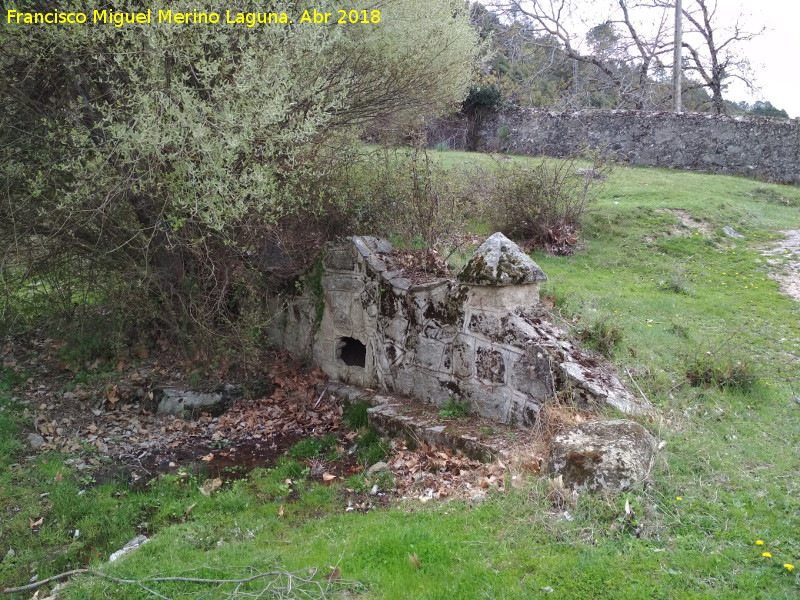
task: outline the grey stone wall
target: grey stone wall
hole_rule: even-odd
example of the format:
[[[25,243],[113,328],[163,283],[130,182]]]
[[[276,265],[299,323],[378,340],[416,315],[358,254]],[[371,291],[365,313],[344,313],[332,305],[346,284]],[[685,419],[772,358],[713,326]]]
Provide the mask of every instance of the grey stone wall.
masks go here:
[[[569,113],[559,113],[530,109],[517,109],[486,118],[478,126],[478,149],[509,152],[524,155],[568,156],[586,147],[614,152],[619,160],[631,164],[745,175],[776,182],[800,184],[800,120],[779,119],[760,117],[733,117],[688,113],[680,114],[660,112],[656,113],[624,110],[587,110]]]

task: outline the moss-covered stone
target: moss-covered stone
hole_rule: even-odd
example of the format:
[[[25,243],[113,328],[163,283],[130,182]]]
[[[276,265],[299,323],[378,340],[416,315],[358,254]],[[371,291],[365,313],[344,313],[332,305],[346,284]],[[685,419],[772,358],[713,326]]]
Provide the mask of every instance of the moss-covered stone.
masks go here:
[[[484,256],[476,254],[464,267],[458,276],[459,280],[464,283],[479,285],[496,285],[497,283],[494,278],[494,274],[491,268],[487,265]]]
[[[442,302],[431,301],[425,309],[424,316],[427,319],[432,319],[443,325],[449,325],[458,326],[463,322],[464,316],[464,307],[467,297],[467,290],[462,287],[458,287],[450,292]]]
[[[498,232],[489,237],[476,251],[474,255],[462,270],[458,277],[460,281],[467,284],[493,286],[521,285],[539,282],[547,279],[541,268],[516,245],[502,234]]]

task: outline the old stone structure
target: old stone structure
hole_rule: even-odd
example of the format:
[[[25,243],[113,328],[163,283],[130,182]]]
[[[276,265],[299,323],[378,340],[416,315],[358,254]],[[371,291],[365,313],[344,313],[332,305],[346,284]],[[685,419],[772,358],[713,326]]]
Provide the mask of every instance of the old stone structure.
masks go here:
[[[619,160],[632,164],[744,175],[777,182],[800,184],[800,120],[736,116],[720,116],[692,113],[682,114],[625,110],[584,110],[576,112],[559,113],[533,109],[516,109],[483,119],[472,136],[475,149],[509,152],[524,155],[567,156],[589,148],[613,152]],[[432,143],[447,140],[467,140],[467,135],[458,135],[452,123],[436,133]]]
[[[333,380],[410,396],[439,406],[450,399],[469,402],[474,412],[507,423],[534,424],[543,402],[557,394],[571,398],[579,404],[606,403],[628,414],[645,412],[650,408],[633,397],[608,367],[570,342],[539,307],[539,284],[547,278],[540,268],[511,241],[496,232],[481,246],[456,279],[438,279],[414,282],[395,266],[389,242],[369,237],[354,237],[329,249],[322,259],[322,271],[305,279],[304,292],[290,301],[271,331],[274,342],[318,364]]]

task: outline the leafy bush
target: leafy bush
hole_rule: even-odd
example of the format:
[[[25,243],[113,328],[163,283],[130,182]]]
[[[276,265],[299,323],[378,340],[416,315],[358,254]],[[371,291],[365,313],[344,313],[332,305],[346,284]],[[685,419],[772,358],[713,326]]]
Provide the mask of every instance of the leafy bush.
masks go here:
[[[515,163],[511,165],[501,164],[487,205],[489,209],[487,217],[493,229],[502,231],[511,238],[545,249],[554,254],[571,255],[577,243],[581,217],[593,201],[597,183],[603,179],[607,163],[598,160],[592,168],[578,169],[575,158],[564,160],[542,160],[538,165],[526,166]]]
[[[4,326],[11,298],[30,295],[25,286],[38,285],[46,295],[70,310],[76,292],[91,291],[91,298],[130,320],[135,317],[184,339],[205,334],[212,344],[220,332],[241,334],[242,305],[266,270],[259,260],[283,268],[284,247],[264,247],[274,236],[298,246],[326,241],[324,198],[305,186],[329,166],[316,158],[356,143],[358,134],[378,118],[396,125],[447,110],[466,95],[483,45],[470,24],[468,7],[450,0],[397,0],[380,4],[380,20],[391,27],[169,27],[93,28],[90,36],[83,27],[7,27],[0,32],[3,67],[0,82],[0,177],[5,195],[0,206],[0,245],[5,249],[0,284],[0,325]],[[320,0],[312,8],[333,14],[341,7],[331,0]],[[245,0],[236,9],[252,13],[264,8],[257,1]],[[105,8],[107,3],[91,0],[84,9]],[[292,3],[300,13],[312,2]],[[204,9],[222,10],[223,3],[213,2]],[[14,321],[22,321],[26,311],[16,310]],[[162,8],[179,8],[170,0]]]
[[[472,87],[462,105],[462,111],[466,114],[470,115],[480,111],[497,111],[500,107],[502,96],[502,90],[495,83],[485,85]]]

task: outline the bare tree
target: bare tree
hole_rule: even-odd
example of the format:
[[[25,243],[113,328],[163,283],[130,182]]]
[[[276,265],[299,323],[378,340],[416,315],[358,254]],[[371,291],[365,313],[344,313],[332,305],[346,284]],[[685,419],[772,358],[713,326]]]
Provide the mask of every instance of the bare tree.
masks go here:
[[[621,105],[642,109],[664,108],[669,92],[655,80],[654,74],[667,69],[663,57],[675,51],[671,16],[675,11],[675,0],[610,0],[606,3],[590,3],[584,0],[493,0],[490,4],[495,10],[511,19],[527,19],[538,35],[544,35],[558,42],[569,59],[595,67],[596,74],[619,94]],[[754,90],[752,69],[741,45],[762,34],[766,28],[750,30],[743,26],[743,16],[739,15],[732,25],[723,24],[717,13],[718,0],[683,0],[684,31],[681,45],[686,54],[682,58],[684,79],[688,81],[685,92],[707,90],[712,110],[719,115],[725,111],[724,93],[728,83],[735,78]],[[581,35],[588,30],[589,36]]]
[[[654,67],[664,68],[660,57],[672,51],[669,40],[668,11],[655,0],[615,0],[599,7],[595,6],[591,13],[594,24],[590,24],[581,16],[583,3],[579,0],[496,0],[490,4],[494,9],[512,19],[527,19],[531,24],[531,32],[550,40],[557,40],[568,58],[593,67],[597,77],[619,95],[621,105],[640,109],[653,108],[662,104],[656,97],[651,75]],[[647,31],[631,14],[631,9],[649,8]],[[589,34],[584,36],[581,32],[589,27]]]
[[[669,22],[668,10],[656,6],[649,2],[631,2],[624,0],[618,0],[622,11],[622,21],[628,32],[630,43],[635,48],[639,63],[636,70],[638,74],[637,88],[640,93],[636,108],[641,109],[646,108],[643,94],[650,89],[651,67],[656,66],[664,68],[660,57],[672,51],[669,41],[668,20]],[[643,35],[630,15],[629,4],[634,8],[661,8],[660,14],[650,22],[654,27],[648,36]],[[629,45],[625,52],[629,56],[636,56]]]
[[[736,79],[742,82],[751,90],[755,88],[753,74],[749,61],[739,47],[741,43],[749,41],[760,35],[765,31],[764,27],[756,31],[750,31],[742,27],[741,23],[743,16],[739,15],[732,26],[723,26],[716,23],[717,10],[718,4],[717,0],[689,0],[688,6],[684,5],[683,14],[689,26],[685,31],[682,47],[689,52],[688,60],[684,60],[686,72],[696,74],[700,79],[699,86],[707,89],[711,97],[712,109],[717,115],[725,112],[723,93],[727,84],[727,80]],[[661,5],[670,6],[672,0],[660,0]]]

